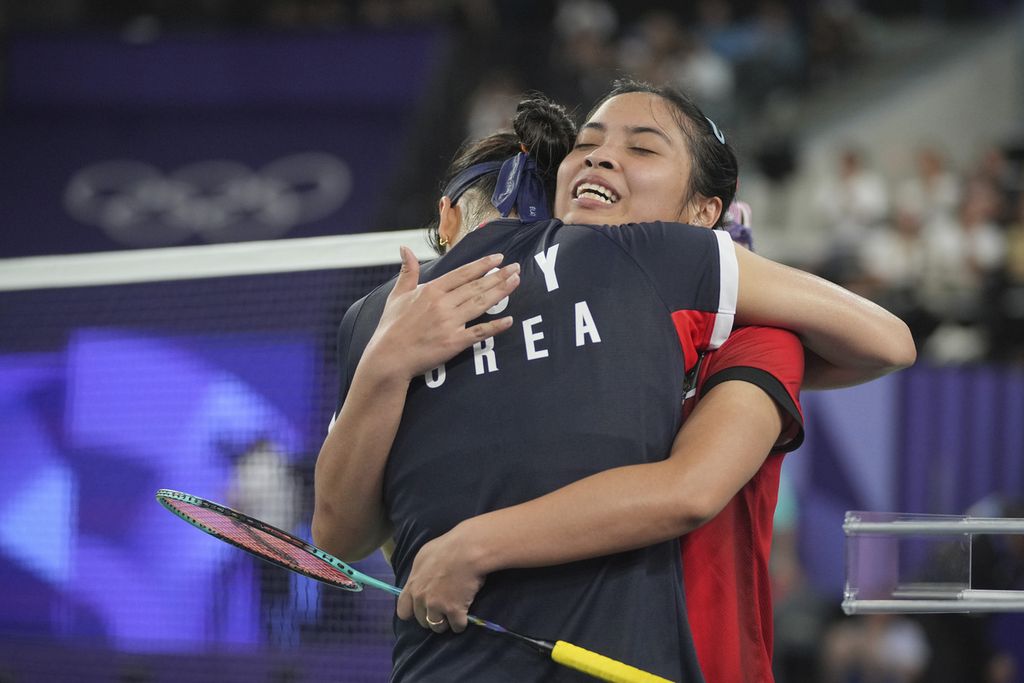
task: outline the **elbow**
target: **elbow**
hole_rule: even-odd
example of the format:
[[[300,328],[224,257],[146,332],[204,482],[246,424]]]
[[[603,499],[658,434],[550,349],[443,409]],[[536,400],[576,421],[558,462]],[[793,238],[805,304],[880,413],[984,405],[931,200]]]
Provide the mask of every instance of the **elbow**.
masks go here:
[[[861,349],[859,359],[850,363],[849,368],[858,374],[851,383],[858,383],[871,380],[911,366],[916,362],[917,354],[915,342],[907,325],[899,318],[890,314],[890,318],[884,327],[876,329],[866,340]],[[834,388],[832,384],[824,384],[825,387]],[[811,381],[810,385],[815,387],[815,382]],[[839,363],[840,368],[844,365]]]
[[[356,538],[351,534],[346,533],[342,525],[332,519],[329,513],[318,508],[314,512],[311,527],[311,535],[314,545],[344,562],[353,562],[364,558],[376,548],[366,548],[359,543],[360,539]]]
[[[318,547],[329,551],[329,539],[325,527],[326,526],[323,520],[323,515],[315,511],[311,523],[311,536],[313,544]]]
[[[891,337],[893,343],[889,345],[886,356],[883,361],[889,371],[900,370],[911,366],[916,362],[917,352],[914,340],[908,326],[901,320],[897,319],[899,324],[897,331]]]
[[[917,351],[915,342],[909,329],[904,322],[905,334],[905,339],[902,348],[902,354],[898,361],[898,368],[900,369],[912,366],[917,361]]]
[[[683,497],[676,506],[676,513],[674,517],[672,536],[681,536],[693,531],[713,519],[724,506],[727,501],[719,501],[705,493],[693,491]]]
[[[315,510],[311,524],[311,536],[313,544],[344,561],[348,549],[338,543],[332,536],[332,525],[325,520],[325,514]]]
[[[915,346],[912,341],[908,348],[901,351],[892,361],[891,367],[893,371],[904,369],[913,365],[916,361],[917,353]]]
[[[659,483],[649,487],[646,502],[657,513],[650,517],[660,529],[658,540],[677,538],[693,531],[710,521],[726,506],[736,491],[727,479],[719,476],[702,477],[687,466],[664,473],[659,479]],[[665,463],[670,467],[685,461],[670,457]]]

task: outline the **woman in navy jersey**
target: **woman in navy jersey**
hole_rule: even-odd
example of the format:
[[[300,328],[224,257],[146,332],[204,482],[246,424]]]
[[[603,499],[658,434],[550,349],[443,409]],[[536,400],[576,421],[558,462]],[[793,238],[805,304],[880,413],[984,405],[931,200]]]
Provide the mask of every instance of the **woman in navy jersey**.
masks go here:
[[[671,540],[712,515],[758,468],[765,455],[788,427],[777,400],[752,381],[719,381],[672,444],[680,416],[682,375],[694,369],[698,353],[716,346],[715,330],[732,312],[727,300],[729,256],[718,241],[701,240],[689,227],[652,224],[621,229],[562,226],[556,222],[524,225],[499,221],[474,230],[488,211],[488,194],[474,191],[441,202],[440,241],[470,241],[426,273],[432,284],[417,289],[418,267],[408,253],[400,279],[346,316],[343,328],[344,408],[322,451],[317,473],[316,540],[343,557],[368,553],[393,532],[397,537],[396,573],[407,585],[398,610],[436,631],[463,630],[469,601],[480,615],[523,621],[527,630],[544,628],[677,679],[697,680],[679,583],[679,547]],[[568,179],[555,202],[570,221],[619,223],[661,217],[713,227],[731,198],[690,189],[701,135],[725,146],[718,130],[675,111],[657,93],[620,93],[595,110],[562,167]],[[743,276],[737,304],[746,321],[786,324],[805,330],[807,342],[835,355],[859,380],[908,362],[897,320],[838,288],[743,253],[732,254]],[[400,625],[395,678],[458,674],[498,680],[476,665],[508,669],[511,680],[524,680],[523,662],[503,662],[503,653],[447,639],[436,643]],[[665,618],[674,618],[669,659],[649,652],[666,648],[640,625],[650,619],[664,633]],[[493,248],[519,255],[513,265],[482,278],[496,263],[468,258]],[[643,595],[656,595],[672,614],[644,616]],[[678,298],[674,269],[700,274],[685,284],[694,290]],[[476,508],[447,514],[452,498],[477,496]],[[514,330],[508,302],[522,298],[533,306],[519,309]],[[601,449],[616,450],[616,438],[637,456],[620,459]],[[646,354],[676,357],[669,364],[632,361]],[[638,311],[643,298],[660,298],[660,311]],[[451,444],[461,443],[492,456],[474,458]],[[520,215],[537,210],[536,199],[518,203]],[[709,458],[739,450],[738,464]],[[823,315],[822,301],[843,304],[843,310]],[[499,190],[515,178],[504,169],[497,172]],[[648,592],[651,567],[667,568]],[[509,594],[527,608],[506,613]],[[474,443],[476,431],[489,429],[497,436]],[[478,413],[493,408],[499,419],[488,423]],[[331,491],[338,485],[349,494],[340,504]],[[501,378],[512,376],[515,393],[508,395]],[[881,332],[897,350],[877,347]],[[525,455],[540,450],[547,460],[527,461]],[[698,270],[708,259],[720,259],[710,271]],[[573,595],[565,583],[590,589]],[[490,308],[484,322],[464,328]],[[524,440],[516,431],[542,434]],[[617,571],[627,580],[608,583]],[[470,344],[473,349],[445,362]],[[593,564],[602,555],[612,564]]]

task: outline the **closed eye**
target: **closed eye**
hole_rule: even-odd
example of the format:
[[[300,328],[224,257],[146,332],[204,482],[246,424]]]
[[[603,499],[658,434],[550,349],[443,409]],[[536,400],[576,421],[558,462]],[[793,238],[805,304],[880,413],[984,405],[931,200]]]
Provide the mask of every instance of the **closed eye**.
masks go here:
[[[642,154],[653,154],[657,153],[650,149],[639,147],[634,146],[629,148],[633,151]]]

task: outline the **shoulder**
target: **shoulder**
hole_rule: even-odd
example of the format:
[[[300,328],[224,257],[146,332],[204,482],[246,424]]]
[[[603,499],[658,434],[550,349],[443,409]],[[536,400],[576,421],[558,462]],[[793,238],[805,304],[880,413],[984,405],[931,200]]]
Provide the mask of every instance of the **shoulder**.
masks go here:
[[[354,329],[358,324],[362,324],[375,308],[382,310],[383,306],[397,279],[393,278],[380,285],[350,305],[342,319],[341,329]]]

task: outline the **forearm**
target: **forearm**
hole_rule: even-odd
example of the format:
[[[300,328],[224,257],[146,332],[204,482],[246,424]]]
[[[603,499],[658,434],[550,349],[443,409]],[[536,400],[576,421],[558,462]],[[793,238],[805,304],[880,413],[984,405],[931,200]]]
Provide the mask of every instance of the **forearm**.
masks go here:
[[[768,325],[790,329],[798,334],[806,346],[825,362],[808,366],[805,384],[817,388],[842,386],[864,382],[910,365],[916,360],[916,349],[908,327],[902,320],[876,304],[820,277],[775,263],[738,249],[736,253],[741,269],[737,321],[746,324]]]
[[[677,437],[669,459],[655,463],[627,466],[597,473],[537,499],[467,520],[455,528],[470,558],[483,574],[506,568],[546,566],[635,549],[681,536],[712,518],[757,471],[781,431],[781,419],[777,406],[758,388],[745,382],[728,382],[717,387],[702,400]]]
[[[502,569],[547,566],[629,550],[673,538],[697,526],[698,520],[687,519],[684,511],[673,505],[673,499],[664,489],[665,473],[659,463],[624,467],[599,473],[530,502],[484,514],[461,523],[455,531],[463,536],[473,564],[484,574]]]
[[[361,559],[378,548],[388,537],[390,530],[383,499],[383,473],[402,415],[409,382],[400,375],[390,374],[368,362],[361,362],[354,375],[351,386],[338,418],[323,444],[316,463],[314,484],[315,502],[312,526],[314,543],[344,560]]]
[[[856,368],[842,367],[826,360],[805,347],[805,361],[804,380],[801,385],[802,390],[827,390],[857,385],[886,374],[885,372],[860,369]]]

